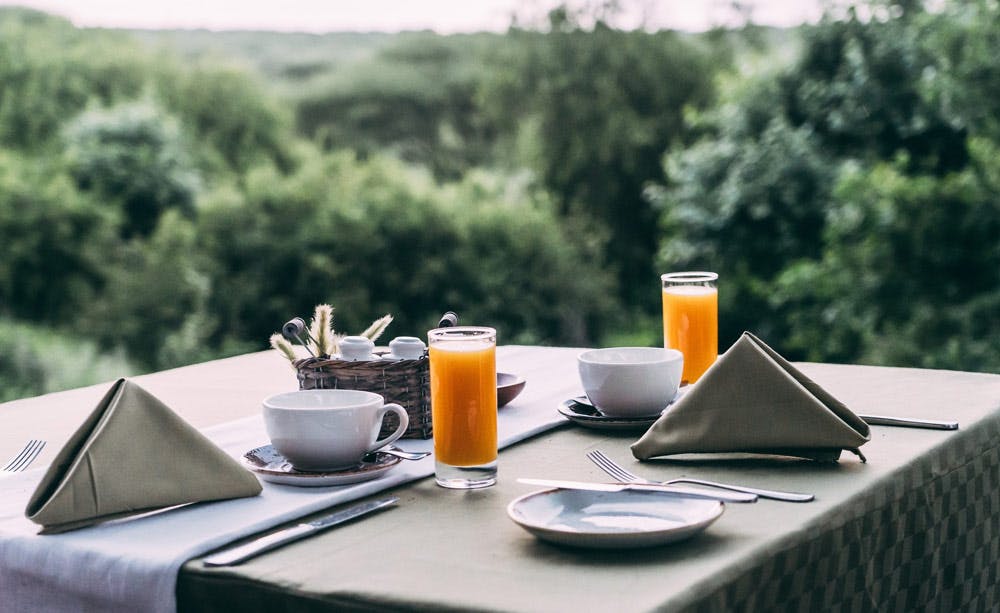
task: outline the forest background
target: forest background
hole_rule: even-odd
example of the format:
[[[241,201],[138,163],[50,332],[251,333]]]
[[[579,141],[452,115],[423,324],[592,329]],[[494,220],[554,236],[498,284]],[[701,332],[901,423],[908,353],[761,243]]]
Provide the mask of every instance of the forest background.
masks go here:
[[[713,270],[720,274],[720,349],[724,349],[744,330],[754,331],[790,359],[999,372],[1000,368],[1000,68],[1000,9],[994,0],[949,0],[928,11],[919,0],[864,2],[814,24],[781,31],[752,25],[697,34],[616,29],[607,13],[555,9],[545,28],[474,34],[315,34],[80,29],[63,19],[26,9],[0,8],[0,401],[266,348],[268,336],[294,315],[307,317],[318,302],[334,304],[336,330],[356,334],[378,315],[395,315],[388,334],[423,336],[445,309],[459,311],[463,322],[497,326],[501,342],[595,346],[661,343],[658,274],[678,270]]]

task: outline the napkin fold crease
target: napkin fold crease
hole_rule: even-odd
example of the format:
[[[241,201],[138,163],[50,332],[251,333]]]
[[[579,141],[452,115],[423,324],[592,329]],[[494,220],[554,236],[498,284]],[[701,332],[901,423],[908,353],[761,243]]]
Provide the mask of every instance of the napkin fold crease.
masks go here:
[[[689,453],[748,453],[792,456],[823,461],[836,461],[845,449],[866,460],[858,448],[871,438],[868,425],[843,404],[802,373],[765,343],[749,332],[745,332],[668,411],[663,414],[631,448],[634,456],[641,460],[659,456]]]
[[[154,396],[130,380],[119,378],[59,452],[29,500],[25,513],[30,520],[42,526],[41,534],[57,533],[181,504],[253,496],[261,492],[261,486],[255,477]]]

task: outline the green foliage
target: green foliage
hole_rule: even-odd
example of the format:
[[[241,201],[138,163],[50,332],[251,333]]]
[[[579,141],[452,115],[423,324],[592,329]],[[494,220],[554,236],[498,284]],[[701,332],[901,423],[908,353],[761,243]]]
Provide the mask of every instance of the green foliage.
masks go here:
[[[995,316],[1000,309],[1000,206],[996,200],[1000,151],[992,144],[973,142],[971,164],[967,169],[941,178],[929,175],[907,176],[905,159],[867,169],[852,168],[840,179],[827,230],[826,249],[821,261],[784,272],[773,297],[795,315],[789,319],[788,345],[812,359],[838,359],[941,368],[994,371],[1000,369],[1000,323]]]
[[[935,61],[922,77],[922,91],[925,97],[946,116],[951,125],[978,135],[988,136],[994,142],[1000,141],[1000,97],[996,96],[1000,88],[1000,65],[995,59],[1000,56],[1000,11],[992,0],[969,0],[962,2],[947,3],[941,16],[927,16],[919,34],[923,47],[933,54]]]
[[[914,170],[925,169],[940,173],[963,167],[967,160],[964,129],[952,124],[942,110],[926,103],[921,91],[923,79],[936,64],[937,52],[922,45],[923,32],[916,19],[907,15],[896,19],[862,21],[853,16],[845,21],[829,21],[807,31],[803,55],[795,68],[779,79],[779,112],[794,126],[806,125],[814,131],[826,150],[835,157],[862,157],[874,160],[890,158],[900,151],[905,152]]]
[[[769,310],[770,283],[787,265],[801,259],[813,259],[820,255],[826,210],[830,204],[832,169],[810,129],[790,127],[782,118],[775,118],[751,145],[745,139],[746,130],[739,115],[727,115],[719,136],[683,151],[674,158],[670,169],[678,184],[670,193],[657,192],[656,199],[664,202],[666,237],[659,258],[660,270],[714,270],[720,274],[720,342],[724,347],[736,340],[742,331],[753,328],[770,339],[781,332],[781,317],[775,316],[762,321],[761,313]]]
[[[169,211],[148,241],[133,239],[107,255],[107,277],[100,299],[81,305],[76,317],[78,332],[97,340],[102,347],[124,349],[135,362],[150,368],[165,368],[209,359],[223,352],[208,344],[217,330],[216,320],[206,309],[212,281],[204,272],[204,258],[197,249],[194,224],[174,211]]]
[[[320,117],[328,146],[350,144],[355,152],[323,153],[292,135],[289,115],[253,76],[227,64],[148,57],[129,42],[104,32],[86,32],[36,13],[0,10],[0,22],[9,34],[0,45],[0,139],[18,153],[0,153],[0,234],[6,251],[0,261],[0,313],[79,332],[106,350],[123,351],[144,368],[164,368],[263,347],[269,334],[292,315],[308,313],[317,302],[335,304],[337,332],[358,332],[379,314],[394,313],[391,334],[423,334],[446,308],[459,309],[465,321],[495,324],[509,342],[590,342],[603,334],[617,305],[608,274],[593,267],[597,256],[591,236],[572,238],[542,192],[521,190],[504,176],[482,170],[446,187],[427,174],[385,155],[418,162],[439,177],[459,178],[490,157],[494,135],[477,102],[485,46],[501,37],[444,38],[421,34],[399,37],[350,77],[333,83],[348,84],[342,96],[329,97],[354,119]],[[19,346],[17,363],[32,369],[31,351]],[[39,370],[16,378],[42,380]],[[36,386],[10,393],[37,393]]]
[[[105,33],[86,34],[74,28],[68,21],[24,9],[1,9],[0,14],[0,145],[37,151],[51,145],[57,138],[63,121],[81,111],[93,100],[107,104],[138,95],[143,85],[143,55],[124,36]]]
[[[508,331],[509,337],[552,342],[593,338],[593,325],[608,308],[606,278],[600,272],[586,270],[587,255],[563,236],[553,216],[531,201],[497,202],[498,194],[477,182],[453,187],[445,198],[428,178],[384,157],[357,163],[349,153],[313,156],[295,173],[285,179],[266,167],[249,174],[246,193],[220,192],[207,201],[200,217],[200,235],[215,281],[208,311],[219,317],[220,329],[239,338],[257,338],[262,344],[288,317],[310,313],[314,304],[326,302],[335,306],[334,326],[337,332],[357,334],[378,314],[393,313],[390,334],[422,335],[447,308],[461,312],[464,321],[490,323]]]
[[[592,265],[600,257],[593,244],[579,240],[562,225],[547,202],[537,202],[516,191],[506,193],[488,177],[470,176],[449,198],[462,240],[450,259],[447,269],[450,278],[445,286],[453,298],[444,306],[456,310],[465,322],[483,322],[499,328],[504,343],[589,345],[600,339],[613,325],[622,325],[615,312],[618,302],[613,295],[614,279],[608,272]]]
[[[86,105],[88,95],[84,79],[73,71],[73,66],[64,60],[56,38],[61,35],[72,42],[78,35],[67,21],[48,17],[30,10],[4,11],[0,20],[0,79],[0,143],[10,147],[28,148],[46,141],[55,134],[63,118]],[[46,35],[37,36],[40,31]]]
[[[327,80],[353,65],[370,60],[381,49],[397,40],[401,35],[373,32],[336,32],[321,34],[294,32],[181,30],[180,30],[141,30],[130,33],[153,51],[162,55],[179,56],[183,62],[204,65],[235,62],[246,68],[248,72],[260,73],[279,94],[291,96],[316,82]]]
[[[404,160],[426,166],[440,179],[454,179],[470,168],[489,160],[496,131],[480,110],[476,97],[485,73],[479,59],[483,44],[500,43],[500,36],[490,35],[440,37],[429,33],[410,33],[384,47],[368,61],[359,63],[312,87],[296,100],[296,121],[299,132],[318,141],[328,150],[350,148],[363,157],[379,152],[391,152]]]
[[[101,287],[105,272],[105,255],[115,244],[116,217],[113,212],[98,206],[78,193],[64,171],[54,164],[23,158],[19,155],[0,151],[0,289],[0,314],[28,320],[60,324],[72,317],[78,306],[90,300]]]
[[[244,71],[223,65],[210,67],[198,66],[184,70],[164,72],[156,90],[165,108],[179,119],[193,140],[199,143],[200,164],[208,172],[230,171],[240,174],[260,163],[273,163],[286,170],[292,165],[288,142],[291,137],[289,119],[275,100],[264,94],[262,85]]]
[[[95,199],[120,208],[123,214],[122,236],[147,236],[152,232],[164,211],[173,208],[192,215],[199,180],[187,154],[188,148],[182,138],[179,124],[147,101],[85,112],[67,126],[67,156],[71,173],[79,189],[94,195]]]
[[[655,272],[704,267],[721,273],[722,347],[747,328],[760,333],[789,357],[1000,371],[1000,240],[1000,97],[1000,11],[993,0],[952,0],[932,13],[909,1],[863,5],[875,18],[828,19],[803,31],[801,46],[785,31],[715,32],[705,36],[618,30],[607,25],[616,3],[599,3],[593,16],[556,9],[547,30],[443,37],[424,32],[399,35],[136,33],[155,53],[124,33],[81,29],[31,10],[0,8],[0,398],[115,377],[130,368],[118,355],[143,368],[163,368],[261,348],[285,320],[330,302],[337,332],[359,333],[378,315],[395,315],[387,335],[422,335],[446,309],[455,309],[465,322],[497,326],[503,343],[657,344],[659,329]],[[66,340],[22,321],[76,334]],[[181,51],[162,53],[168,40],[180,41]]]
[[[995,314],[1000,311],[1000,218],[998,210],[996,99],[981,88],[995,81],[989,53],[1000,48],[995,27],[999,12],[994,2],[955,2],[940,13],[923,13],[916,2],[881,19],[826,21],[807,31],[800,61],[777,75],[741,91],[736,99],[706,117],[711,130],[702,143],[673,155],[669,166],[676,184],[657,193],[665,211],[661,261],[666,268],[703,267],[719,270],[723,348],[742,329],[756,329],[790,357],[822,361],[855,361],[975,370],[1000,369],[1000,331]]]
[[[43,393],[47,386],[49,373],[45,359],[44,349],[37,348],[24,336],[22,331],[4,320],[0,320],[0,380],[3,384],[0,388],[0,401],[4,401]]]
[[[577,17],[561,9],[550,14],[551,32],[545,34],[515,30],[508,34],[512,42],[494,62],[493,78],[482,95],[485,108],[506,133],[530,141],[533,154],[527,162],[554,199],[563,215],[582,218],[608,231],[603,259],[616,271],[625,303],[653,310],[656,294],[648,289],[655,278],[651,263],[657,239],[656,213],[642,194],[648,183],[665,181],[660,159],[668,147],[685,142],[687,132],[683,117],[686,106],[703,106],[713,98],[712,69],[707,55],[672,32],[645,33],[616,30],[599,21],[590,30],[581,26]]]
[[[120,355],[101,354],[93,342],[49,329],[29,325],[0,317],[0,402],[30,396],[84,386],[97,382],[110,381],[120,377],[138,374],[137,370]]]

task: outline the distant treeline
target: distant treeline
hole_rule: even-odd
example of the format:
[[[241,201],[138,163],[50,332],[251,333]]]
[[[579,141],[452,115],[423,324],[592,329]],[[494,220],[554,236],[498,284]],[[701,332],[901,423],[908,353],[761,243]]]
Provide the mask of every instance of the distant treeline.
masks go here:
[[[51,352],[104,351],[105,371],[162,368],[263,348],[271,331],[322,301],[334,304],[337,331],[355,333],[383,312],[397,317],[388,334],[421,335],[446,308],[461,312],[463,321],[497,326],[503,343],[655,344],[659,337],[657,272],[698,268],[720,272],[722,350],[744,329],[755,330],[790,358],[1000,371],[1000,67],[1000,11],[992,1],[956,1],[930,14],[913,2],[864,20],[850,13],[794,32],[748,28],[697,35],[619,30],[559,8],[545,30],[441,37],[430,33],[349,35],[161,33],[77,29],[64,20],[21,8],[0,11],[0,399],[76,384]],[[71,342],[53,343],[50,329]]]

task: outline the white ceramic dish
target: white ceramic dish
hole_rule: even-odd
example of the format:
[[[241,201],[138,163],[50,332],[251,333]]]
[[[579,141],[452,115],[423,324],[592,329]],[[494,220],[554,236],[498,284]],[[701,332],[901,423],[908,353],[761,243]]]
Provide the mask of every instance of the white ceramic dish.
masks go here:
[[[658,493],[637,491],[605,492],[552,489],[532,493],[518,498],[509,504],[507,510],[509,517],[520,526],[540,539],[554,543],[576,547],[608,549],[649,547],[671,543],[690,538],[703,531],[721,516],[725,507],[721,501],[667,496]]]
[[[299,470],[311,472],[335,472],[356,465],[364,455],[394,442],[405,433],[409,423],[408,412],[397,403],[385,403],[383,396],[369,391],[342,389],[314,389],[289,392],[273,395],[263,400],[263,416],[265,428],[272,445]],[[399,419],[395,432],[378,439],[383,420],[390,412]]]
[[[518,396],[523,390],[526,384],[525,379],[515,374],[502,372],[497,372],[497,389],[498,409],[504,407]]]
[[[602,430],[646,430],[661,416],[662,411],[652,415],[637,417],[612,417],[603,414],[592,405],[585,396],[581,396],[567,400],[561,403],[558,408],[559,413],[574,423],[585,427]],[[677,396],[664,410],[673,404],[680,397]]]
[[[376,452],[374,461],[368,462],[364,461],[358,465],[350,468],[327,472],[304,472],[294,469],[289,461],[271,445],[265,445],[248,451],[242,458],[243,465],[258,476],[262,480],[273,483],[303,487],[323,487],[352,484],[379,478],[402,460],[400,458],[381,452]]]
[[[658,347],[614,347],[584,351],[577,358],[579,376],[585,392],[591,401],[606,415],[617,417],[636,417],[647,416],[662,410],[676,394],[680,384],[683,365],[683,354],[677,350]]]

